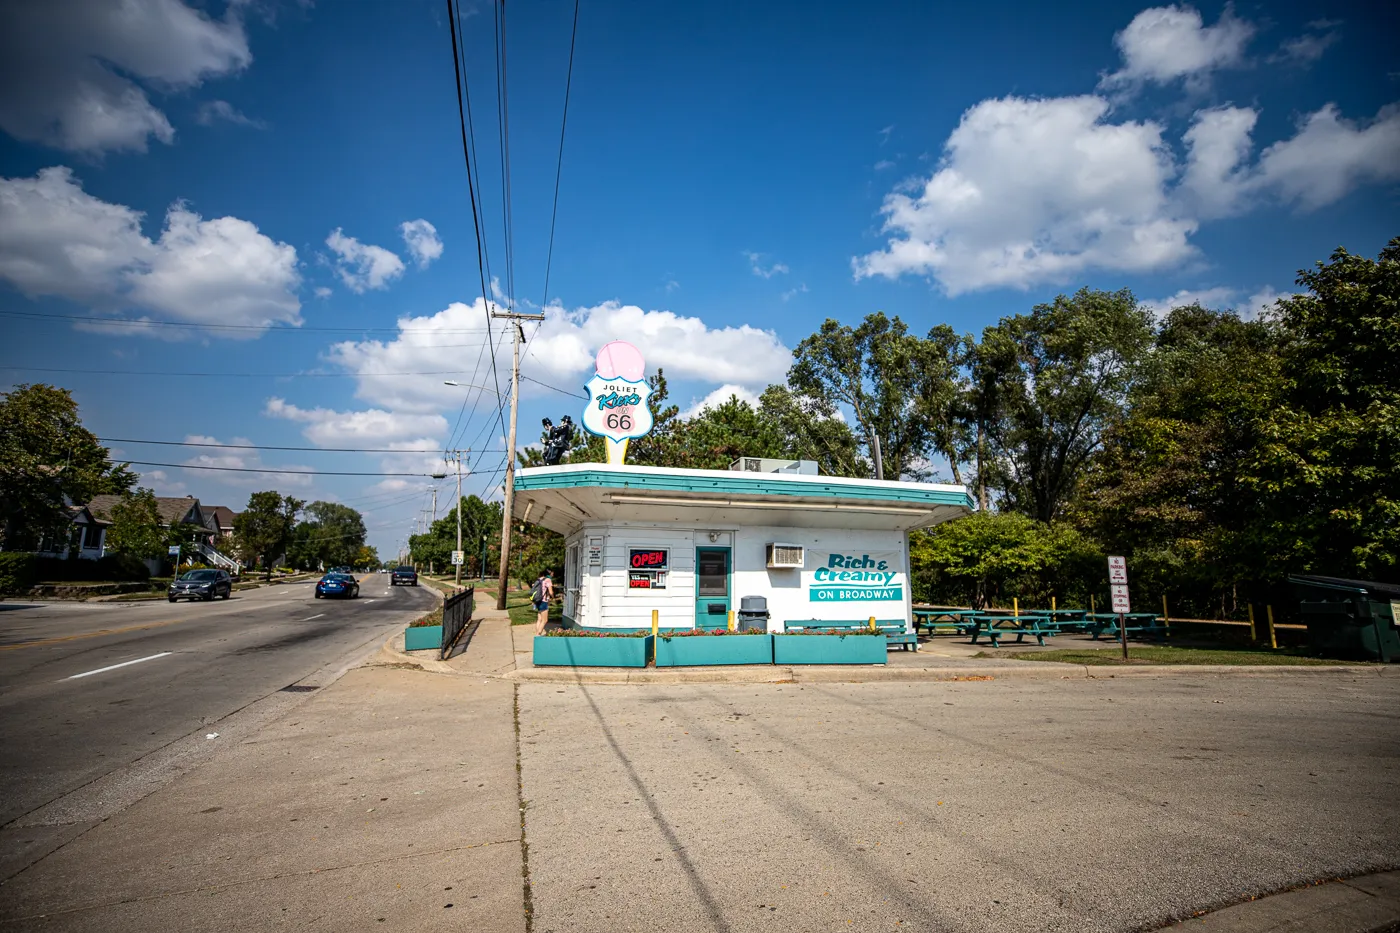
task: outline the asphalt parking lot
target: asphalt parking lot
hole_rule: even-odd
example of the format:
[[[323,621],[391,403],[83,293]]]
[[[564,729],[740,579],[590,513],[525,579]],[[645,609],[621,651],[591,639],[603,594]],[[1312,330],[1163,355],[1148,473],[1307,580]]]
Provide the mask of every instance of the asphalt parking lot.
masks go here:
[[[1299,883],[1400,865],[1400,678],[1290,672],[1270,674],[924,683],[620,686],[527,684],[520,687],[519,721],[535,931],[966,930],[1122,931],[1153,928],[1168,920]]]

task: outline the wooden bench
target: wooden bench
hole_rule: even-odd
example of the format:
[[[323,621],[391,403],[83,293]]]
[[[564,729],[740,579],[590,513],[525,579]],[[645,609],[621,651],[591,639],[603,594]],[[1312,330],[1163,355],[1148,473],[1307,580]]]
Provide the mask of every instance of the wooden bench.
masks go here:
[[[1034,616],[1003,616],[981,615],[976,617],[974,627],[971,633],[971,643],[976,645],[979,635],[987,637],[993,647],[1000,647],[1000,640],[1016,634],[1016,643],[1022,643],[1025,636],[1030,635],[1036,638],[1038,644],[1043,646],[1045,636],[1052,636],[1057,633],[1054,629],[1045,625],[1042,618]]]
[[[812,620],[790,620],[784,622],[784,631],[827,630],[844,633],[859,634],[870,629],[870,620]],[[904,620],[882,620],[876,619],[876,630],[886,636],[887,645],[898,645],[904,650],[918,650],[917,633],[908,631]]]

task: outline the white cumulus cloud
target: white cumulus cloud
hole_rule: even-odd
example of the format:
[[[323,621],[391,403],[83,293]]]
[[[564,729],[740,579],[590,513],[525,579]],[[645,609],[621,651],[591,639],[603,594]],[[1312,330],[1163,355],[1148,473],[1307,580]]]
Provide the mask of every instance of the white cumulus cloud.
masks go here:
[[[682,418],[692,418],[706,409],[719,407],[735,397],[755,408],[759,406],[759,395],[745,386],[733,384],[725,384],[708,393],[702,398],[692,401],[692,404],[681,413]]]
[[[780,274],[786,274],[790,271],[787,265],[777,262],[765,265],[763,261],[765,257],[762,253],[747,251],[742,254],[749,260],[752,273],[756,276],[767,279]]]
[[[280,489],[305,489],[312,485],[314,477],[308,474],[313,468],[304,465],[290,464],[267,465],[262,462],[259,452],[247,449],[211,447],[181,462],[187,467],[202,467],[206,469],[192,469],[186,478],[204,488],[211,482],[238,488],[268,488],[273,485]],[[214,436],[188,435],[184,440],[189,444],[221,444]],[[251,446],[253,442],[246,438],[236,437],[224,443]]]
[[[267,129],[267,124],[262,120],[251,118],[239,111],[229,102],[222,100],[213,100],[201,104],[196,113],[196,122],[205,126],[211,126],[220,122],[225,122],[257,129]]]
[[[1123,68],[1101,79],[1101,86],[1106,88],[1131,87],[1146,82],[1166,84],[1179,78],[1198,85],[1213,71],[1241,64],[1246,46],[1256,31],[1253,24],[1236,17],[1228,5],[1215,26],[1205,27],[1200,13],[1192,7],[1172,5],[1143,10],[1114,38],[1123,60]]]
[[[422,218],[400,224],[400,230],[409,252],[416,262],[419,268],[425,268],[433,261],[441,257],[444,247],[434,225]]]
[[[230,3],[224,17],[217,19],[179,0],[126,0],[97,3],[81,0],[0,3],[0,127],[17,138],[71,151],[146,150],[150,137],[169,144],[175,132],[167,117],[149,98],[146,90],[177,91],[195,87],[207,79],[237,73],[253,60],[240,16],[243,3]]]
[[[86,194],[67,167],[50,167],[31,178],[0,178],[0,277],[31,297],[58,296],[115,315],[127,309],[190,323],[250,325],[261,329],[275,324],[301,324],[298,290],[301,280],[295,248],[263,235],[253,223],[230,216],[205,220],[181,201],[169,207],[161,236],[154,242],[141,232],[142,213]],[[221,333],[244,337],[258,336],[260,330]],[[112,328],[112,333],[132,333],[140,328]]]
[[[335,228],[327,238],[326,245],[338,256],[335,264],[337,273],[346,286],[358,293],[373,289],[385,289],[392,280],[398,278],[404,271],[404,264],[396,254],[382,247],[362,243],[354,237],[345,236],[341,228]]]
[[[523,391],[530,395],[546,391],[531,379],[580,393],[582,383],[593,373],[597,348],[613,339],[627,339],[645,354],[648,374],[664,368],[669,377],[719,385],[732,384],[758,389],[783,379],[791,363],[791,352],[773,332],[748,325],[713,327],[701,319],[612,301],[571,310],[552,305],[544,309],[546,319],[532,332],[522,359]],[[490,349],[486,347],[486,302],[479,298],[472,304],[456,303],[432,316],[400,318],[398,337],[389,341],[344,341],[330,348],[330,360],[359,375],[357,397],[394,411],[430,411],[461,404],[463,388],[441,385],[441,378],[406,379],[375,374],[399,372],[465,372],[456,380],[486,386],[481,405],[495,405]],[[509,378],[508,331],[498,326],[494,332],[506,363],[498,374],[504,392]]]
[[[266,415],[306,424],[303,433],[307,439],[320,446],[387,447],[407,439],[419,438],[423,435],[444,435],[447,429],[446,419],[441,414],[425,413],[403,413],[378,409],[342,411],[318,407],[309,409],[301,408],[278,397],[267,399],[265,410]],[[433,447],[438,442],[428,439],[425,446]]]

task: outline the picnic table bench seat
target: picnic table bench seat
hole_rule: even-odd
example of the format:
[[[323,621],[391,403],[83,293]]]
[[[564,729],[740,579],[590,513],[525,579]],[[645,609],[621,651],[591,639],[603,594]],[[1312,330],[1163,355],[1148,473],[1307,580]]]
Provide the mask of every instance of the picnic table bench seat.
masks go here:
[[[984,615],[976,617],[974,627],[971,632],[971,643],[976,644],[979,636],[984,636],[990,641],[993,647],[1000,647],[1001,640],[1015,634],[1017,643],[1022,643],[1025,636],[1030,635],[1036,638],[1038,645],[1044,646],[1044,637],[1057,634],[1055,629],[1047,625],[1042,617],[1026,615]]]
[[[1124,614],[1125,628],[1128,635],[1138,634],[1165,637],[1167,630],[1163,617],[1150,612]],[[1115,636],[1119,629],[1119,615],[1110,613],[1096,613],[1087,618],[1087,629],[1091,634],[1093,639],[1098,640],[1105,632]]]
[[[862,634],[861,630],[870,630],[870,620],[812,620],[789,620],[784,622],[784,631],[798,631],[812,629]],[[904,650],[918,650],[917,633],[908,631],[906,623],[902,620],[882,620],[876,619],[876,631],[885,635],[887,645],[898,645]]]

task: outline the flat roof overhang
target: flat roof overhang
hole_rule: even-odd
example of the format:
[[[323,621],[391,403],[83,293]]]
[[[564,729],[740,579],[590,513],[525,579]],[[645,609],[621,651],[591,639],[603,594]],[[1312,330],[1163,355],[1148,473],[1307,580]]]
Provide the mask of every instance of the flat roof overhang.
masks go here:
[[[787,527],[906,531],[938,524],[970,513],[974,502],[964,486],[718,470],[685,470],[590,463],[523,469],[516,476],[513,517],[566,535],[588,522],[624,521],[701,526],[765,525]]]

